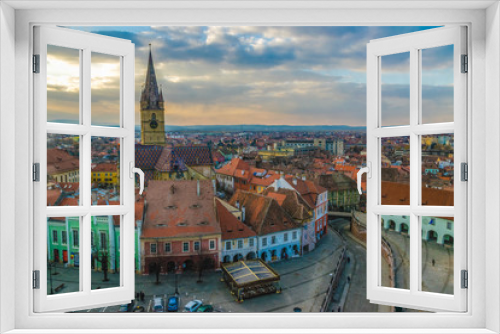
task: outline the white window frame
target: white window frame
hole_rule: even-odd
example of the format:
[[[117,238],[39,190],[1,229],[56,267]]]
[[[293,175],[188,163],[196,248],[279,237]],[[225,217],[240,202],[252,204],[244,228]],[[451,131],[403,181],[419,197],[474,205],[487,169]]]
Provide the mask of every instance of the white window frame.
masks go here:
[[[167,253],[171,253],[172,249],[172,246],[170,242],[166,242],[164,245],[164,252]],[[167,247],[168,245],[168,249],[167,251]]]
[[[190,250],[190,242],[183,242],[182,245],[182,252],[189,252]],[[185,249],[185,245],[187,245],[187,249]]]
[[[158,250],[157,243],[150,243],[150,254],[157,254],[158,252]],[[154,253],[153,250],[153,245],[154,247]]]
[[[216,239],[210,239],[209,242],[209,250],[215,250],[216,248]],[[213,243],[213,247],[212,245]]]
[[[0,180],[2,184],[0,207],[1,269],[12,268],[16,270],[2,270],[1,300],[16,300],[15,307],[0,307],[1,331],[28,328],[34,333],[38,329],[62,330],[66,333],[75,332],[69,328],[95,328],[88,332],[101,333],[97,328],[108,329],[133,328],[137,321],[143,321],[153,328],[163,328],[165,332],[175,332],[177,327],[186,329],[185,318],[180,314],[170,314],[171,329],[164,329],[164,318],[138,314],[132,318],[122,314],[33,314],[31,278],[32,261],[16,261],[30,258],[32,227],[32,212],[25,209],[31,203],[32,185],[30,178],[31,155],[32,109],[28,97],[32,94],[29,67],[31,51],[31,24],[61,22],[69,24],[149,25],[153,22],[201,25],[257,24],[266,25],[381,25],[433,25],[466,23],[470,26],[471,56],[470,68],[475,74],[468,81],[472,84],[468,99],[471,112],[468,132],[472,134],[469,174],[475,181],[469,192],[470,204],[469,217],[474,225],[474,231],[471,235],[473,247],[469,247],[469,268],[471,272],[469,290],[470,310],[464,314],[445,313],[433,314],[299,314],[277,314],[272,316],[214,314],[210,319],[200,318],[204,328],[221,329],[222,319],[226,328],[250,328],[256,325],[256,319],[273,333],[289,333],[290,329],[283,329],[283,322],[289,328],[301,328],[302,334],[320,329],[334,333],[336,328],[351,328],[354,322],[359,333],[387,333],[389,329],[397,328],[397,333],[424,332],[456,333],[458,328],[467,328],[467,333],[492,333],[500,331],[499,281],[500,263],[498,256],[500,248],[499,237],[500,227],[487,217],[500,217],[500,177],[497,172],[500,156],[500,152],[492,150],[485,157],[484,144],[494,147],[500,146],[500,138],[498,130],[500,102],[498,98],[500,87],[499,51],[500,47],[500,11],[497,3],[464,1],[458,2],[398,2],[397,6],[383,1],[372,1],[369,8],[363,8],[366,3],[341,1],[320,4],[297,1],[292,4],[281,2],[234,4],[223,8],[207,1],[195,8],[173,2],[161,5],[144,3],[139,7],[155,9],[142,11],[118,8],[124,4],[99,3],[100,9],[88,2],[74,10],[76,4],[63,3],[56,5],[70,7],[65,10],[39,10],[56,6],[43,1],[22,4],[12,1],[0,4],[0,41],[2,48],[0,63],[1,120],[0,125]],[[2,250],[16,248],[15,258]],[[491,255],[487,268],[484,259],[487,250]],[[102,7],[114,9],[110,11],[102,11]],[[3,162],[15,160],[15,165]],[[27,122],[14,122],[22,118]],[[5,112],[6,108],[17,112]],[[15,188],[15,197],[10,191]],[[13,137],[16,145],[11,145]],[[485,175],[490,175],[486,183]]]
[[[200,248],[200,243],[199,241],[195,241],[193,244],[193,249],[194,251],[198,251],[202,248]]]
[[[85,308],[92,304],[96,306],[105,304],[129,302],[134,296],[135,283],[133,246],[125,247],[120,257],[120,285],[111,289],[91,289],[91,267],[89,263],[92,254],[90,239],[92,224],[92,216],[119,215],[121,219],[121,236],[127,245],[133,245],[134,190],[133,178],[128,174],[134,163],[134,96],[134,84],[129,78],[133,77],[135,62],[135,46],[130,41],[72,30],[49,25],[35,25],[33,29],[33,52],[40,55],[39,73],[33,74],[33,145],[32,150],[33,162],[39,163],[40,170],[39,182],[33,183],[33,203],[34,241],[33,270],[38,270],[40,274],[40,288],[34,290],[34,306],[36,312],[68,311]],[[48,45],[54,45],[78,50],[80,67],[79,122],[75,124],[64,124],[47,121],[47,67]],[[79,226],[72,233],[78,232],[78,238],[73,238],[73,243],[80,253],[79,290],[70,294],[57,294],[51,295],[47,293],[47,258],[44,254],[47,246],[47,226],[38,222],[45,221],[47,217],[79,217]],[[80,198],[79,205],[62,207],[48,206],[46,201],[47,167],[47,133],[56,134],[76,135],[80,137]],[[94,126],[92,121],[91,92],[92,52],[117,56],[120,62],[120,94],[119,127]],[[120,139],[120,161],[122,173],[120,180],[120,205],[94,205],[91,201],[91,167],[92,163],[91,150],[91,136],[106,137],[115,137]],[[101,233],[98,244],[102,247]]]
[[[464,312],[466,308],[467,290],[461,288],[461,270],[467,270],[467,199],[466,194],[468,182],[460,181],[460,163],[467,163],[467,133],[466,129],[467,103],[467,77],[471,74],[461,73],[461,55],[467,54],[466,27],[456,25],[437,28],[370,41],[367,46],[367,163],[370,169],[367,179],[367,185],[371,190],[367,195],[367,290],[368,298],[375,303],[414,308],[419,309]],[[426,216],[437,217],[454,217],[455,224],[454,235],[454,270],[453,294],[431,293],[419,290],[422,282],[421,221]],[[421,96],[421,50],[433,48],[446,45],[454,45],[453,60],[454,93],[453,122],[441,123],[423,123],[419,109],[422,109]],[[454,206],[429,206],[421,204],[422,188],[421,163],[421,136],[454,133],[454,159],[455,165]],[[410,285],[407,289],[384,287],[380,283],[382,273],[381,240],[382,228],[380,222],[383,215],[410,215],[410,246],[409,259],[410,264],[409,277]],[[409,53],[409,68],[408,75],[410,80],[409,115],[409,125],[383,127],[381,111],[383,56],[404,53]],[[410,138],[410,205],[382,205],[381,192],[381,148],[383,138],[391,138],[405,136]]]

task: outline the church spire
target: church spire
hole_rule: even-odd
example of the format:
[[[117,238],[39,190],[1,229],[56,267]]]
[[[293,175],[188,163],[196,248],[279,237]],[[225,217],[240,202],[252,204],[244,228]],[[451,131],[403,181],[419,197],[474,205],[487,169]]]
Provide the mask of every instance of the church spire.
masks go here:
[[[143,106],[143,109],[160,109],[159,103],[161,98],[159,93],[154,66],[152,55],[151,44],[150,42],[149,47],[150,47],[148,64],[144,88],[141,95],[141,106]]]

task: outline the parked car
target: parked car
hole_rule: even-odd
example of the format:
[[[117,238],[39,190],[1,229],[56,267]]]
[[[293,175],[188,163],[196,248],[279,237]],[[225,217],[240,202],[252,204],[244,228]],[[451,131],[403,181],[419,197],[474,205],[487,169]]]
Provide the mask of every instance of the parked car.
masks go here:
[[[211,305],[203,305],[199,307],[196,312],[214,312],[214,307]]]
[[[179,301],[179,296],[175,295],[176,296],[173,296],[168,299],[167,310],[169,312],[176,312],[178,311]]]
[[[196,312],[197,309],[202,305],[202,301],[198,300],[193,300],[189,302],[185,305],[185,311],[190,312]]]
[[[153,311],[156,312],[164,312],[164,310],[162,302],[162,298],[160,297],[155,297],[153,301]]]

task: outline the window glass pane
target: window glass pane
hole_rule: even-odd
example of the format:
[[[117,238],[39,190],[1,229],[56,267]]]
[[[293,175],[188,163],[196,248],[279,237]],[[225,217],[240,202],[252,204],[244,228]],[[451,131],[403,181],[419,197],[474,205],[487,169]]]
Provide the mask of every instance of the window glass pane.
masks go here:
[[[47,220],[47,232],[49,237],[47,244],[47,295],[60,294],[80,291],[79,251],[79,239],[80,221],[79,217],[49,217]]]
[[[453,73],[454,61],[453,55],[454,49],[453,45],[445,46],[421,50],[421,57],[422,67],[421,71],[422,97],[422,123],[453,122],[454,100],[454,77]]]
[[[382,56],[381,61],[381,118],[382,126],[390,126],[409,125],[410,103],[409,99],[410,95],[410,77],[409,73],[410,55],[409,51],[404,53]]]
[[[57,46],[47,45],[47,121],[52,122],[78,124],[80,120],[79,104],[80,80],[80,50]]]
[[[382,219],[381,263],[381,286],[405,289],[410,289],[410,238],[409,234],[410,220],[410,216],[402,216],[384,215]]]
[[[454,221],[453,217],[421,217],[422,245],[422,262],[421,266],[422,274],[422,291],[450,294],[454,294],[454,288],[453,284],[454,276]]]
[[[79,205],[79,171],[80,167],[79,162],[80,136],[55,134],[47,134],[47,206],[72,206]]]
[[[92,205],[120,205],[120,139],[107,137],[92,137],[91,141],[92,159],[92,180]]]
[[[410,205],[410,168],[410,140],[408,136],[381,138],[381,205]]]
[[[120,286],[120,254],[121,216],[92,216],[92,234],[94,239],[91,243],[92,247],[92,283],[91,285],[93,290]]]
[[[91,113],[92,125],[111,126],[120,126],[120,57],[93,52],[92,51],[91,60]]]
[[[447,206],[454,206],[454,136],[453,134],[440,134],[434,135],[422,136],[421,140],[422,148],[422,205]]]

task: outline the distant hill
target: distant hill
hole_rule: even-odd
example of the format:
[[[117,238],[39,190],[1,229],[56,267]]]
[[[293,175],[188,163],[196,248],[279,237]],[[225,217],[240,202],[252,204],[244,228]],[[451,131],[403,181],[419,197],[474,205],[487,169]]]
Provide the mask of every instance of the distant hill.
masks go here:
[[[332,125],[315,125],[309,126],[293,125],[262,125],[243,124],[239,125],[204,125],[182,126],[166,125],[165,128],[167,132],[191,132],[195,131],[212,132],[242,132],[246,131],[257,132],[272,132],[270,131],[279,132],[288,131],[292,132],[297,131],[366,131],[366,127],[362,126]],[[140,131],[140,126],[136,126],[136,131]]]

